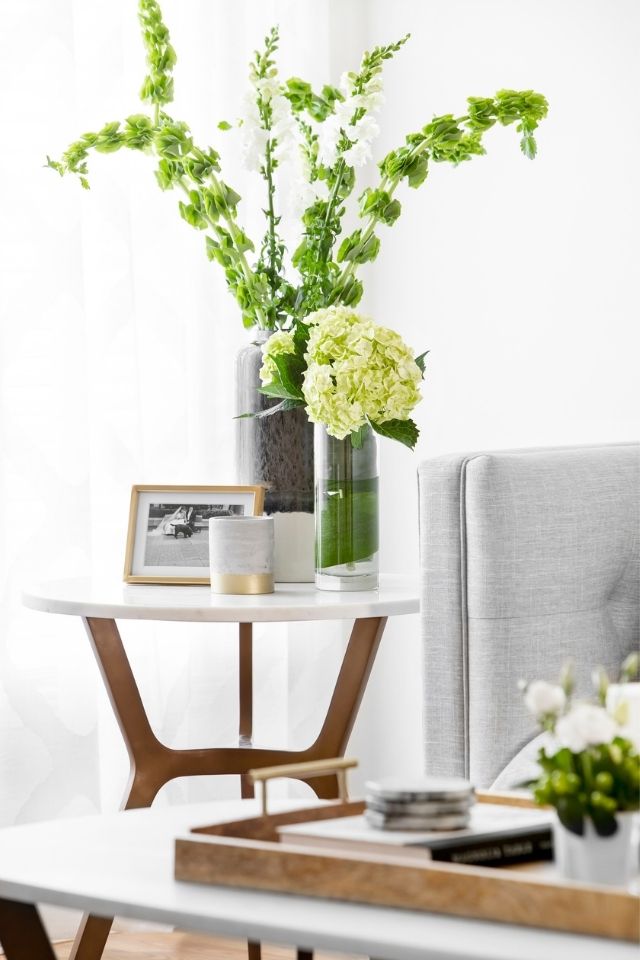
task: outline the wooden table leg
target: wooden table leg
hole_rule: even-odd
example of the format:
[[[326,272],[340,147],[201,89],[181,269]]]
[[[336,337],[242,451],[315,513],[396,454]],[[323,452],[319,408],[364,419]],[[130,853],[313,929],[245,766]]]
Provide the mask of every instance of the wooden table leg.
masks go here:
[[[253,727],[253,625],[249,623],[239,623],[239,683],[238,687],[239,703],[239,746],[247,748],[251,748]],[[241,795],[243,799],[255,797],[255,787],[246,774],[241,774]],[[253,941],[247,941],[247,954],[248,960],[261,960],[261,943]]]
[[[0,898],[0,942],[7,960],[56,960],[54,952],[35,905],[7,900]]]
[[[130,776],[120,809],[126,809],[150,806],[158,791],[165,782],[163,756],[166,749],[153,734],[115,621],[110,619],[86,618],[84,623],[117,721],[130,759]],[[112,925],[112,919],[85,915],[82,919],[68,960],[100,960]]]
[[[252,743],[253,723],[253,625],[249,623],[239,623],[239,630],[239,747],[250,748]],[[245,774],[241,774],[241,798],[253,798],[255,794],[254,785]]]
[[[387,621],[384,617],[361,618],[355,621],[322,728],[314,744],[307,750],[305,759],[325,759],[344,755]],[[309,782],[319,798],[326,799],[339,797],[337,776],[315,778]]]
[[[130,759],[130,776],[122,805],[124,809],[150,806],[161,787],[174,778],[201,775],[236,774],[241,776],[242,796],[251,796],[245,776],[248,770],[256,767],[330,758],[343,755],[358,711],[386,622],[386,618],[374,617],[355,621],[322,728],[315,742],[304,750],[265,749],[251,747],[252,727],[252,624],[240,624],[239,653],[240,746],[180,750],[168,748],[157,739],[151,728],[115,620],[89,617],[84,622],[117,721]],[[69,960],[100,960],[113,920],[88,916],[83,920]],[[329,776],[307,781],[320,798],[338,797],[337,777]]]

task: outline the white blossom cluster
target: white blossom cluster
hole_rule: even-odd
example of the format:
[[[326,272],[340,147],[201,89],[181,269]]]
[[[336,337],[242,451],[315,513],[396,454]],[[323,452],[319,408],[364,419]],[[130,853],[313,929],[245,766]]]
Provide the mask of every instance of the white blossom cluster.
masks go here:
[[[259,172],[265,163],[267,144],[270,139],[276,142],[273,152],[274,159],[278,161],[298,151],[299,141],[298,127],[288,99],[283,94],[276,75],[255,81],[254,87],[245,94],[243,105],[243,114],[241,123],[243,164],[248,171]],[[265,129],[259,110],[258,98],[271,106],[271,130]]]
[[[561,686],[540,680],[530,683],[525,689],[525,703],[530,712],[539,720],[552,719],[556,739],[561,747],[566,747],[574,753],[581,753],[589,747],[611,743],[616,736],[623,736],[630,740],[636,749],[640,749],[640,716],[633,716],[633,722],[620,723],[616,711],[592,703],[579,703],[572,705],[566,713],[567,699],[564,691]]]
[[[272,155],[279,165],[286,163],[288,210],[289,215],[297,219],[316,199],[327,197],[327,187],[324,181],[311,181],[311,168],[303,138],[289,101],[283,93],[275,71],[272,76],[254,81],[253,85],[245,94],[241,121],[243,166],[251,172],[260,172],[265,166],[268,140],[273,142]],[[270,129],[265,129],[258,105],[260,99],[271,106],[271,118]]]
[[[336,102],[334,113],[330,114],[323,123],[316,126],[319,140],[318,159],[325,166],[329,168],[334,167],[339,155],[338,146],[343,132],[352,144],[342,155],[348,166],[361,168],[371,159],[371,145],[379,132],[379,126],[373,115],[384,101],[382,90],[382,78],[378,75],[373,76],[361,93],[353,93],[353,74],[346,73],[341,77],[340,88],[345,100]],[[355,115],[361,110],[367,111],[360,119],[354,120]]]
[[[311,166],[303,138],[289,101],[285,96],[274,68],[271,76],[255,80],[244,98],[241,122],[243,164],[248,171],[259,172],[264,167],[268,140],[275,141],[273,157],[280,164],[286,161],[289,166],[288,181],[289,214],[297,218],[318,199],[327,199],[327,185],[325,180],[311,180]],[[379,127],[374,115],[384,101],[381,76],[374,75],[361,93],[353,93],[354,74],[344,73],[339,85],[345,100],[336,101],[334,111],[322,122],[308,120],[318,138],[318,162],[328,168],[333,167],[339,158],[339,144],[344,134],[352,144],[341,155],[347,165],[359,168],[365,166],[372,156],[372,143],[379,133]],[[272,115],[270,130],[266,129],[260,114],[259,101],[269,103]],[[358,119],[354,119],[362,110],[367,111]]]

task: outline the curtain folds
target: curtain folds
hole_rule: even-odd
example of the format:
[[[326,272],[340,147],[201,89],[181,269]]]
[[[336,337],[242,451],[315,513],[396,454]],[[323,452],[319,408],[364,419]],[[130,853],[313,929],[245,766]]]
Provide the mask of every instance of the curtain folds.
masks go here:
[[[127,763],[79,619],[34,613],[21,607],[20,590],[27,581],[56,576],[121,576],[131,483],[233,483],[233,356],[247,338],[218,268],[205,260],[203,237],[179,219],[176,196],[158,191],[151,158],[140,155],[94,156],[90,162],[90,192],[44,168],[46,154],[56,157],[77,134],[140,110],[137,95],[145,69],[134,0],[1,0],[0,60],[5,148],[0,153],[0,314],[0,825],[116,807],[124,787]],[[163,9],[178,55],[174,116],[189,121],[197,141],[222,147],[226,177],[256,210],[263,204],[259,185],[247,183],[232,139],[216,129],[217,121],[239,114],[249,58],[271,24],[279,22],[286,36],[281,59],[283,75],[302,73],[318,83],[330,69],[331,4],[249,1],[232,4],[164,0]],[[156,731],[168,743],[181,746],[233,742],[237,733],[235,628],[208,627],[122,623],[123,635]],[[287,653],[296,631],[275,625],[256,629],[256,724],[264,740],[284,740],[288,726],[287,692],[293,682]],[[165,802],[237,795],[236,782],[175,782],[164,791]],[[320,716],[319,711],[299,733],[304,738]],[[343,631],[337,630],[335,655],[339,654]],[[246,216],[255,235],[256,217]],[[354,51],[365,45],[355,36]]]

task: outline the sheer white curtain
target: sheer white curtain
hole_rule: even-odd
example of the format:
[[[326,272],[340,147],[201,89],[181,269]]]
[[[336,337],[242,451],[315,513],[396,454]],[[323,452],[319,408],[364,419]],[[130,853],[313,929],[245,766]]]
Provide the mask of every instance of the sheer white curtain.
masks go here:
[[[217,267],[206,262],[202,236],[179,220],[176,196],[158,191],[151,159],[137,154],[91,157],[91,192],[43,167],[46,153],[56,156],[78,134],[141,109],[137,95],[145,69],[134,0],[1,0],[0,85],[3,100],[0,163],[0,383],[0,825],[117,806],[126,778],[126,761],[79,619],[34,613],[20,607],[20,587],[38,577],[121,575],[131,483],[233,482],[233,356],[246,337]],[[178,55],[174,116],[188,120],[198,140],[226,148],[226,177],[259,209],[263,199],[246,182],[233,143],[215,128],[218,120],[239,114],[248,60],[270,25],[279,21],[285,36],[281,59],[283,75],[302,74],[317,83],[337,74],[332,61],[332,5],[280,0],[229,3],[164,0],[163,8]],[[236,734],[236,649],[234,628],[124,623],[123,634],[156,730],[167,743],[193,746],[232,741]],[[256,725],[265,740],[283,740],[287,730],[290,631],[275,626],[256,631],[257,688]],[[170,801],[236,794],[235,781],[174,783],[164,792]],[[330,679],[344,634],[339,631],[314,652]],[[323,702],[301,711],[297,734],[304,739],[320,718]],[[363,45],[355,29],[348,39],[340,33],[335,49],[354,48],[353,61]],[[351,27],[359,25],[360,2],[349,5]],[[305,682],[306,657],[295,671]]]

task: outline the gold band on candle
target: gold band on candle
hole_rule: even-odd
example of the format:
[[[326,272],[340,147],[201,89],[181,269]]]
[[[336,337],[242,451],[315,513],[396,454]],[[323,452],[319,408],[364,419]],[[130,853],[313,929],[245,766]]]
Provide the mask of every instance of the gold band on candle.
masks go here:
[[[274,592],[273,573],[265,573],[261,574],[211,574],[211,588],[213,592],[220,594],[251,595],[256,594],[266,594]]]

